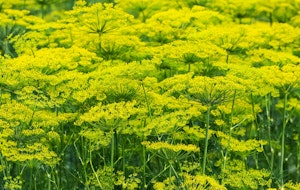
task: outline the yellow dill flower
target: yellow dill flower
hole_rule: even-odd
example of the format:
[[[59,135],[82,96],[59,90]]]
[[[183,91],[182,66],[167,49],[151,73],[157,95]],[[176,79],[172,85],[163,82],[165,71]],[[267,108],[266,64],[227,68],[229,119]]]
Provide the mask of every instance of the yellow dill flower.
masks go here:
[[[111,132],[105,132],[101,130],[96,128],[92,129],[91,129],[87,128],[89,129],[85,129],[81,131],[80,131],[79,135],[84,137],[92,143],[92,150],[96,150],[104,146],[104,147],[109,145],[111,143],[111,139],[113,135],[113,133]]]
[[[39,128],[35,129],[26,129],[22,130],[21,134],[25,136],[29,136],[38,135],[44,134],[45,132],[43,129]]]
[[[11,101],[11,102],[6,104],[2,104],[0,107],[1,112],[0,113],[1,118],[6,118],[6,120],[13,121],[18,121],[24,123],[29,123],[33,114],[33,111],[25,105],[20,103],[18,103],[15,101]]]
[[[225,121],[223,120],[217,119],[216,121],[215,119],[215,124],[219,126],[223,126],[226,125]]]
[[[53,131],[49,131],[47,134],[48,138],[53,141],[59,142],[60,140],[60,136],[57,132]]]
[[[273,181],[269,180],[270,172],[263,169],[261,170],[250,169],[248,170],[234,171],[236,172],[231,171],[229,175],[226,178],[225,177],[223,182],[226,186],[238,188],[243,188],[247,187],[251,189],[256,189],[260,187],[258,186],[269,187],[271,187],[271,182]],[[257,182],[259,179],[259,185]]]
[[[154,182],[153,188],[156,190],[165,190],[166,188],[166,187],[165,183],[161,182]]]
[[[300,61],[300,58],[297,57],[289,53],[285,52],[280,52],[272,50],[266,49],[256,49],[246,52],[250,55],[250,61],[255,67],[268,66],[274,65],[279,66],[281,67],[285,65],[290,64],[296,63]],[[252,59],[254,60],[251,61],[251,58]]]
[[[283,189],[288,188],[286,189],[291,189],[295,190],[300,188],[300,183],[295,183],[290,180],[291,181],[289,181],[286,183],[284,185],[285,188]]]
[[[192,175],[185,172],[184,172],[180,174],[182,176],[183,180],[183,181],[180,186],[185,189],[194,190],[202,190],[206,189],[217,190],[226,190],[226,187],[223,185],[219,184],[219,182],[215,179],[213,177],[196,174],[197,175]]]
[[[204,105],[217,105],[231,100],[235,91],[238,91],[244,89],[238,84],[237,84],[233,81],[228,80],[226,77],[217,77],[211,78],[209,77],[197,76],[190,81],[188,92],[187,96],[192,100],[200,103]]]
[[[216,134],[220,139],[221,137],[221,142],[220,142],[222,146],[227,147],[231,149],[230,150],[237,152],[245,153],[249,153],[254,150],[261,152],[263,151],[263,146],[267,144],[267,141],[262,140],[250,139],[245,141],[243,140],[239,140],[233,137],[230,137],[229,136],[224,133],[220,132],[222,131],[217,131]],[[230,146],[228,147],[228,139],[230,138]]]
[[[299,74],[300,70],[298,65],[288,64],[281,68],[277,66],[267,66],[260,68],[263,72],[264,73],[263,78],[268,84],[272,85],[281,90],[285,93],[291,90],[299,85]]]
[[[199,147],[196,146],[192,144],[187,145],[183,144],[170,144],[166,142],[154,142],[144,141],[143,140],[142,145],[146,146],[147,149],[151,150],[155,150],[166,149],[171,150],[175,152],[183,151],[190,152],[199,152]]]

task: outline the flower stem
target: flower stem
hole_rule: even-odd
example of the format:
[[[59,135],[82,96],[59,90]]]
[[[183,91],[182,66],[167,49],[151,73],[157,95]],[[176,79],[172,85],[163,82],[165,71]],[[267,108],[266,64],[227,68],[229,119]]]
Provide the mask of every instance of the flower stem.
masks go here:
[[[143,148],[143,185],[146,189],[147,188],[146,179],[146,150],[145,146],[141,147]]]
[[[286,114],[287,108],[286,110],[287,106],[287,102],[288,94],[286,91],[284,95],[284,99],[283,116],[282,132],[281,145],[281,152],[280,169],[280,175],[281,185],[282,189],[284,185],[284,181],[283,170],[284,166],[285,150],[285,133],[287,121]]]
[[[114,167],[114,159],[115,145],[115,134],[114,136],[115,132],[114,131],[111,139],[111,160],[110,165],[113,170]]]
[[[225,173],[226,169],[226,165],[228,154],[230,150],[230,146],[231,142],[232,131],[234,127],[233,126],[233,113],[235,101],[236,93],[236,91],[234,91],[234,93],[232,103],[231,109],[230,122],[229,136],[227,146],[226,151],[224,155],[223,170],[223,176],[224,178],[226,171]]]
[[[152,121],[152,116],[151,109],[147,96],[145,88],[142,82],[141,84],[145,98],[146,103],[148,111],[149,116]]]
[[[211,105],[209,105],[207,109],[206,120],[205,136],[204,154],[203,155],[202,171],[202,174],[205,175],[206,164],[207,154],[208,143],[209,135],[208,136],[209,129],[209,125],[210,115]]]
[[[271,107],[271,96],[269,93],[266,97],[266,110],[268,125],[267,123],[268,127],[268,141],[270,148],[271,156],[270,165],[270,169],[273,173],[274,161],[274,149],[272,145],[272,144],[271,140],[272,142],[271,127],[271,117],[270,113]]]

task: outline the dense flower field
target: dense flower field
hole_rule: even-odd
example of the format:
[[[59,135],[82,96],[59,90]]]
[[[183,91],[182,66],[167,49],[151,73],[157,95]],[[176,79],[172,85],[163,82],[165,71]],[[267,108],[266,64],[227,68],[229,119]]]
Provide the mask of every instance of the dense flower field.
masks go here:
[[[181,189],[185,190],[216,189],[300,189],[300,0],[112,0],[108,1],[86,0],[0,0],[0,189],[14,190],[75,189],[97,190],[124,189]]]

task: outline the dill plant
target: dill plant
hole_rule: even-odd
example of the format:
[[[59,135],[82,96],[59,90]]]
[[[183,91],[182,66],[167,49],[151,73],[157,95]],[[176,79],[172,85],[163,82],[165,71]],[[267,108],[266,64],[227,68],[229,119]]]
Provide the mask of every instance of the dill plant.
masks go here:
[[[0,74],[0,189],[206,189],[265,189],[280,188],[297,189],[299,185],[299,71],[299,58],[296,51],[300,37],[297,25],[299,16],[294,7],[299,6],[299,2],[274,0],[269,3],[259,0],[249,2],[239,1],[128,1],[80,1],[74,2],[60,1],[1,1]]]

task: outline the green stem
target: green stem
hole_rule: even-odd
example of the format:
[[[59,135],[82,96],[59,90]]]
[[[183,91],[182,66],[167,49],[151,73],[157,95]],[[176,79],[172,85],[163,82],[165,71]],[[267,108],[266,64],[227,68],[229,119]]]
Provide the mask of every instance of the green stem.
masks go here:
[[[34,52],[33,48],[30,48],[31,52],[33,57],[36,57]]]
[[[172,173],[172,169],[170,164],[169,166],[169,185],[171,188],[172,183],[171,185]]]
[[[287,109],[285,108],[287,108],[287,104],[288,92],[285,92],[284,96],[284,100],[283,115],[282,133],[281,144],[281,152],[280,169],[280,174],[281,186],[283,189],[284,185],[284,178],[283,174],[285,154],[285,133],[287,121],[286,114]]]
[[[29,171],[30,169],[29,183],[29,189],[32,189],[32,183],[33,173],[33,169],[31,166],[30,168]]]
[[[86,163],[84,158],[83,157],[85,156],[81,156],[81,155],[76,145],[76,143],[78,139],[76,139],[73,144],[77,155],[83,168],[82,169],[84,180],[83,184],[87,187],[85,188],[89,189],[88,186],[86,186],[86,184],[87,180],[88,180],[86,167]],[[83,141],[83,139],[80,140]],[[83,153],[82,155],[84,155]]]
[[[141,147],[143,148],[142,152],[143,150],[143,182],[144,188],[147,188],[146,181],[146,150],[145,146]]]
[[[271,117],[270,113],[271,107],[271,102],[270,98],[271,98],[270,94],[266,96],[266,111],[267,117],[268,133],[268,141],[270,148],[271,155],[270,164],[270,169],[273,173],[274,161],[274,148],[273,148],[271,140],[272,140],[271,129]]]
[[[228,65],[229,61],[229,54],[227,52],[226,58],[226,62]]]
[[[42,19],[44,19],[45,13],[45,9],[44,5],[41,5],[41,9]]]
[[[114,133],[116,132],[113,132],[111,142],[111,160],[110,167],[113,168],[114,168],[114,159],[115,145],[115,138]]]
[[[23,0],[23,9],[26,9],[26,0]]]
[[[47,171],[48,183],[48,190],[51,190],[52,189],[51,184],[51,173],[50,175]]]
[[[60,171],[55,171],[54,168],[51,168],[51,172],[53,177],[53,182],[56,190],[57,189],[61,189],[60,186],[60,181],[59,177],[61,176],[58,172]]]
[[[8,172],[6,172],[8,166],[7,165],[7,161],[6,163],[1,154],[0,155],[0,162],[2,167],[4,167],[2,170],[2,171],[4,178],[7,178],[8,174],[7,176]]]
[[[234,92],[232,103],[231,109],[230,122],[229,136],[227,146],[224,157],[223,168],[223,177],[225,176],[226,166],[226,165],[228,154],[230,150],[231,139],[233,127],[233,114],[235,101],[236,95],[236,89]]]
[[[37,182],[36,177],[34,174],[33,178],[34,176],[34,190],[37,190],[37,185],[36,180]]]
[[[69,30],[70,37],[71,43],[71,47],[74,43],[73,34],[72,33],[72,29],[70,27]]]
[[[151,109],[147,96],[146,91],[144,87],[143,83],[141,83],[142,89],[143,87],[143,92],[144,94],[147,107],[149,116],[150,116],[151,121],[152,120],[152,116]]]
[[[177,180],[179,180],[180,184],[184,184],[184,182],[183,182],[175,169],[172,164],[170,164],[170,168],[171,168]],[[181,188],[184,190],[187,188],[183,187]]]
[[[259,129],[258,127],[258,123],[255,111],[255,107],[253,94],[251,92],[251,105],[252,111],[253,121],[253,125],[255,128],[255,137],[257,137],[257,133]]]
[[[103,189],[102,185],[99,179],[98,175],[93,166],[92,159],[92,152],[90,149],[89,154],[90,154],[89,157],[89,161],[92,171],[93,172],[95,177],[96,177],[97,182],[101,190],[102,189]]]
[[[254,127],[254,138],[258,140],[259,138],[259,130],[257,118],[255,111],[255,107],[253,94],[251,92],[251,100],[252,110],[253,120],[253,124],[252,124]],[[253,157],[255,162],[256,169],[260,168],[258,166],[258,153],[256,152]],[[251,128],[251,134],[252,132],[253,128],[252,130]],[[251,139],[251,136],[250,137]]]
[[[126,161],[125,158],[125,137],[120,137],[121,139],[122,145],[121,143],[122,151],[121,155],[122,153],[122,169],[124,173],[126,172],[125,161]]]
[[[162,172],[163,174],[168,168],[169,170],[170,164],[169,166],[165,166],[163,170],[161,171],[159,172],[161,173],[159,173],[150,180],[150,183],[160,176],[161,176]]]
[[[146,17],[145,13],[143,12],[145,11],[140,12],[142,13],[142,22],[145,23],[147,18]]]
[[[203,157],[202,170],[202,174],[205,175],[206,163],[207,156],[208,142],[209,134],[208,136],[209,128],[209,123],[210,117],[211,105],[209,105],[207,109],[206,121],[205,136],[205,141],[204,150]]]

